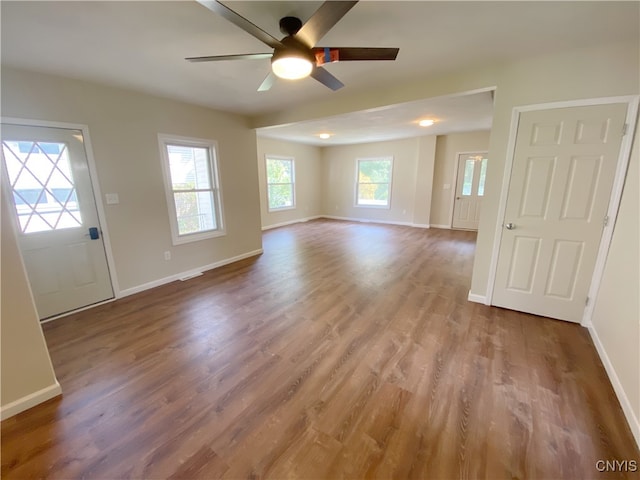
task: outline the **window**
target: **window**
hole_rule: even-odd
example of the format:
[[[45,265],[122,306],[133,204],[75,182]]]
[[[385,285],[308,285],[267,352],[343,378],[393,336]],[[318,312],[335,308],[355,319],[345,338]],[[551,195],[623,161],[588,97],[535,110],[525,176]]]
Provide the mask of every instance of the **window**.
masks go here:
[[[170,219],[173,243],[175,245],[209,238],[226,234],[223,228],[221,200],[215,141],[159,135],[159,139]]]
[[[2,144],[2,150],[13,195],[14,204],[21,231],[25,234],[81,227],[82,221],[67,143],[28,141],[18,141],[4,140]]]
[[[266,159],[267,192],[268,200],[268,210],[270,211],[295,208],[295,192],[294,183],[295,179],[294,170],[294,159],[269,156]]]
[[[385,157],[383,158],[377,158],[357,159],[356,205],[370,207],[384,207],[388,208],[390,205],[390,196],[392,176],[392,169],[393,161],[392,157]]]

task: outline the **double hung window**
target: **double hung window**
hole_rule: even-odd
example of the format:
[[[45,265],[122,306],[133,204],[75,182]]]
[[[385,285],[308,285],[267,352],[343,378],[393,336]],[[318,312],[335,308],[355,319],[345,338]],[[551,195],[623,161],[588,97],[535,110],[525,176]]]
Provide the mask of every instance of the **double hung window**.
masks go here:
[[[356,202],[356,206],[389,208],[392,179],[393,157],[382,157],[380,158],[365,158],[357,159],[356,164],[357,165]]]
[[[159,135],[159,140],[163,165],[164,177],[173,243],[175,245],[224,235],[221,198],[217,160],[217,150],[215,141],[164,135]]]
[[[266,163],[267,192],[268,200],[268,210],[272,211],[295,208],[295,183],[294,158],[289,158],[270,156],[266,156]]]

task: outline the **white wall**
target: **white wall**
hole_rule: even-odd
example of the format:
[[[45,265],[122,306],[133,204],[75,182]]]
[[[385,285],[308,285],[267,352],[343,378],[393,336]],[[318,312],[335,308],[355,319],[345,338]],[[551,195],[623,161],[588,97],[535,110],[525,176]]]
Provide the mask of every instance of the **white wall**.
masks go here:
[[[332,217],[424,226],[429,225],[429,214],[431,206],[431,190],[435,152],[435,137],[429,136],[390,141],[342,146],[324,147],[322,152],[324,173],[323,200],[323,214]],[[393,156],[393,176],[390,208],[368,208],[355,206],[356,158],[378,157]]]
[[[621,400],[628,416],[635,417],[631,423],[637,443],[640,444],[640,303],[639,297],[640,287],[640,157],[638,131],[637,130],[625,186],[602,281],[595,303],[592,319],[592,333],[596,342],[603,351],[612,382],[626,400]]]
[[[464,152],[477,152],[488,151],[489,145],[490,131],[477,131],[438,136],[436,146],[432,204],[431,211],[431,225],[451,227],[452,213],[452,194],[456,187],[454,174],[457,169],[458,154]],[[489,157],[487,169],[490,168],[491,161]],[[449,190],[443,187],[449,184]]]
[[[117,205],[105,205],[106,223],[115,261],[115,271],[120,289],[127,291],[194,269],[260,250],[261,240],[256,139],[255,132],[247,126],[247,120],[243,117],[135,92],[79,81],[15,70],[3,67],[1,89],[2,115],[30,119],[67,122],[88,125],[91,138],[100,187],[103,193],[117,193],[121,202]],[[158,133],[217,140],[219,149],[219,165],[227,235],[177,246],[172,245],[158,142]],[[164,251],[171,251],[171,261],[164,261]]]
[[[32,298],[10,218],[9,204],[2,195],[0,215],[1,219],[0,278],[0,326],[1,334],[0,357],[1,375],[0,402],[2,418],[10,416],[59,394],[60,388],[54,374],[44,337]]]
[[[320,147],[289,142],[263,137],[257,137],[257,149],[261,218],[263,229],[308,219],[321,215],[322,160]],[[266,176],[266,168],[265,159],[266,155],[272,155],[295,158],[295,191],[296,205],[294,209],[269,212],[267,199]]]

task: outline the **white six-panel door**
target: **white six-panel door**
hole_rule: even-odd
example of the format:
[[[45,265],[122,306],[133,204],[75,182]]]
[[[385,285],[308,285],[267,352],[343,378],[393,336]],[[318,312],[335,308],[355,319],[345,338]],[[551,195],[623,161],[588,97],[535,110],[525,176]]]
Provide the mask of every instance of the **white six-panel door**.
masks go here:
[[[8,188],[11,196],[18,240],[39,316],[43,319],[109,299],[114,296],[83,142],[82,130],[2,124],[2,153],[5,170],[2,188]]]
[[[603,229],[618,160],[627,108],[627,103],[620,103],[525,112],[520,115],[502,238],[498,259],[492,304],[512,309],[579,323],[582,318]]]

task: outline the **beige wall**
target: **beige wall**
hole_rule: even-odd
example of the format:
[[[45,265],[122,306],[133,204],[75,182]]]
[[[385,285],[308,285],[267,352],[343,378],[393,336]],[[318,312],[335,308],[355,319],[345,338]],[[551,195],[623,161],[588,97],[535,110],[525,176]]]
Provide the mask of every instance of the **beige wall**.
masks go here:
[[[3,418],[7,415],[5,409],[12,404],[40,392],[40,397],[35,401],[43,401],[60,392],[32,298],[10,218],[10,213],[7,201],[1,201],[1,215],[0,290],[0,325],[1,349],[0,360],[1,370],[0,403]],[[17,414],[21,408],[8,414]]]
[[[578,99],[637,94],[640,89],[639,45],[634,43],[611,45],[550,55],[526,60],[503,67],[498,78],[489,154],[491,165],[487,173],[486,184],[487,194],[483,201],[472,281],[471,292],[479,296],[485,296],[487,291],[492,248],[495,241],[495,228],[499,221],[497,217],[513,108],[518,106]]]
[[[634,433],[639,444],[640,442],[640,374],[640,302],[638,297],[640,290],[640,194],[640,150],[637,130],[625,186],[603,277],[599,292],[596,298],[592,320],[593,328],[606,354],[618,380],[625,393],[636,420]]]
[[[436,148],[431,215],[431,225],[451,227],[452,203],[452,192],[456,189],[454,173],[457,169],[457,157],[460,152],[477,152],[488,151],[489,145],[490,131],[477,131],[438,136]],[[444,187],[449,184],[449,188]]]
[[[298,221],[321,215],[321,197],[322,175],[321,147],[312,146],[262,137],[257,137],[257,150],[261,215],[262,227],[267,228]],[[295,158],[295,188],[296,208],[271,212],[268,211],[265,165],[265,155],[272,155]]]
[[[323,206],[324,215],[335,217],[424,226],[429,225],[429,215],[435,151],[435,136],[371,143],[342,146],[324,147],[322,152],[324,169]],[[390,208],[355,207],[356,158],[360,158],[393,156],[393,176]]]
[[[115,263],[115,273],[121,290],[131,289],[194,269],[261,249],[258,173],[256,162],[256,136],[243,117],[135,92],[57,77],[18,71],[2,67],[2,115],[31,119],[88,124],[101,193],[117,193],[121,202],[117,205],[105,205],[107,225]],[[158,133],[217,140],[219,150],[219,165],[227,236],[176,246],[172,245],[157,137]],[[171,251],[171,261],[164,261],[164,251]]]

